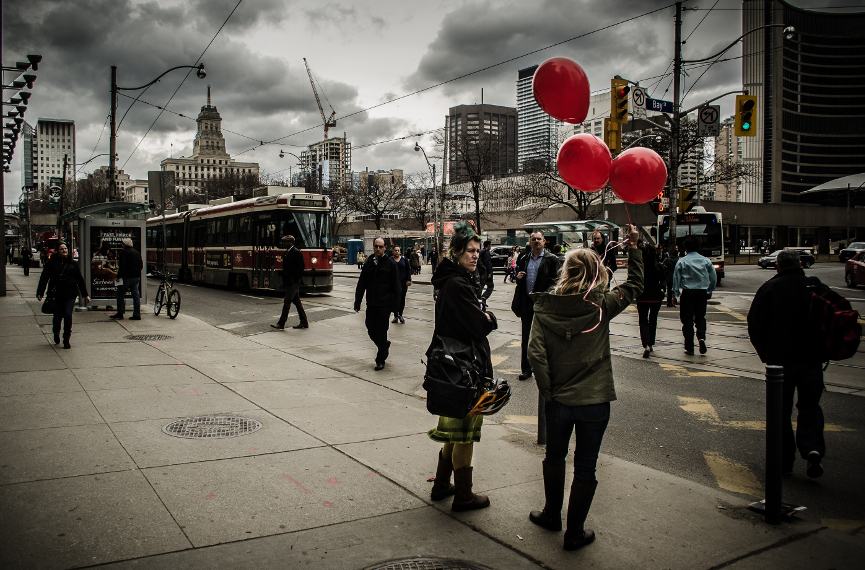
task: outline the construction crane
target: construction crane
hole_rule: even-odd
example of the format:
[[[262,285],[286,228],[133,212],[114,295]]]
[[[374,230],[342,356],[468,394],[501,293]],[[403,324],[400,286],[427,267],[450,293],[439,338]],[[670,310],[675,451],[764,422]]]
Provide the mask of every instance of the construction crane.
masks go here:
[[[335,111],[324,93],[323,88],[322,91],[326,102],[329,107],[331,112],[329,117],[326,117],[316,86],[316,82],[314,79],[307,61],[306,58],[303,58],[314,96],[324,124],[324,140],[328,140],[328,132],[330,127],[336,127]]]

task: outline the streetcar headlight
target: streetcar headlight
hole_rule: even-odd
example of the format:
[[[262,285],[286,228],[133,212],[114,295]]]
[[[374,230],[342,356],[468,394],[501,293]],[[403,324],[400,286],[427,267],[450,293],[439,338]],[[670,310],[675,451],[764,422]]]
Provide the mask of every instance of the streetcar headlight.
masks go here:
[[[312,257],[311,260],[312,265],[316,265],[318,261],[318,258],[316,257]]]

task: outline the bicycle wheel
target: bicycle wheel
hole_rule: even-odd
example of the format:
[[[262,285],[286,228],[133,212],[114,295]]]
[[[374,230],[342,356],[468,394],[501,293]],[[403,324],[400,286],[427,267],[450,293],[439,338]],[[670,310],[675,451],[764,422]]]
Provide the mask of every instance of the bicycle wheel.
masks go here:
[[[165,290],[164,285],[160,284],[154,299],[153,310],[154,315],[157,316],[160,314],[162,307],[165,303]]]
[[[181,298],[179,290],[175,289],[171,289],[173,290],[169,293],[166,308],[168,316],[172,319],[175,319],[179,312],[181,303]]]

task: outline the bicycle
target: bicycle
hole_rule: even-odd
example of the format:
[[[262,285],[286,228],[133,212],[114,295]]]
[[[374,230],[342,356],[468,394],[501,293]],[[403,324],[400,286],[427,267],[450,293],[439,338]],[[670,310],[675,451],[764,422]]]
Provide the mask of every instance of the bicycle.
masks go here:
[[[164,305],[167,314],[171,319],[175,319],[179,313],[181,302],[181,298],[180,291],[173,286],[176,279],[176,275],[157,273],[153,274],[161,280],[154,299],[153,312],[157,317],[160,313]]]

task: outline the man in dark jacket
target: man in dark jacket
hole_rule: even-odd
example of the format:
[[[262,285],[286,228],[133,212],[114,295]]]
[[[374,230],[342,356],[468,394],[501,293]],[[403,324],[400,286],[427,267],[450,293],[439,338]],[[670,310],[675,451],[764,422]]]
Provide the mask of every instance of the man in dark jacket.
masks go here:
[[[616,259],[618,247],[607,248],[608,242],[604,235],[600,231],[595,230],[592,235],[592,248],[599,256],[602,260],[610,275],[615,272],[617,268]]]
[[[820,477],[823,472],[821,461],[825,454],[824,419],[819,402],[824,388],[821,359],[813,347],[817,345],[813,326],[808,321],[810,298],[807,279],[802,269],[798,252],[784,250],[778,254],[776,264],[777,274],[761,286],[755,296],[748,314],[748,329],[751,342],[763,363],[784,366],[784,396],[783,473],[792,473],[797,446],[803,459],[807,461],[807,476],[814,478]],[[798,417],[795,438],[791,422],[793,396],[798,390]]]
[[[482,291],[481,298],[484,302],[492,295],[494,289],[493,268],[491,253],[491,241],[487,240],[483,242],[483,247],[480,253],[478,268],[479,275],[483,289]]]
[[[518,258],[515,269],[517,282],[512,303],[512,311],[521,319],[522,329],[521,358],[521,373],[518,380],[526,380],[532,377],[532,369],[527,357],[527,349],[534,313],[533,302],[529,295],[535,292],[545,292],[554,286],[559,272],[559,261],[557,257],[545,249],[545,239],[541,231],[537,231],[530,234],[529,246],[523,254]]]
[[[133,314],[130,320],[140,320],[140,290],[141,272],[144,267],[140,253],[134,249],[132,240],[128,237],[122,239],[123,248],[118,256],[117,291],[116,295],[117,307],[117,312],[109,318],[121,321],[124,317],[126,292],[130,291],[133,301]]]
[[[286,251],[283,256],[283,268],[282,273],[285,292],[282,312],[277,324],[270,326],[283,331],[292,303],[296,308],[300,321],[293,329],[308,329],[308,320],[300,298],[300,287],[305,266],[302,253],[295,246],[295,236],[287,235],[281,239],[286,245]]]
[[[375,343],[377,350],[375,361],[375,371],[382,370],[389,353],[390,342],[387,338],[390,314],[397,310],[402,288],[399,282],[399,276],[396,264],[391,257],[385,255],[385,240],[379,237],[374,240],[374,254],[367,259],[361,271],[356,289],[354,307],[356,312],[360,311],[362,298],[366,295],[367,306],[365,323],[370,339]]]
[[[411,277],[412,271],[408,258],[402,256],[400,246],[395,246],[392,253],[392,257],[397,266],[401,291],[397,309],[394,313],[392,323],[398,323],[405,324],[405,320],[403,316],[408,288],[412,285]]]

